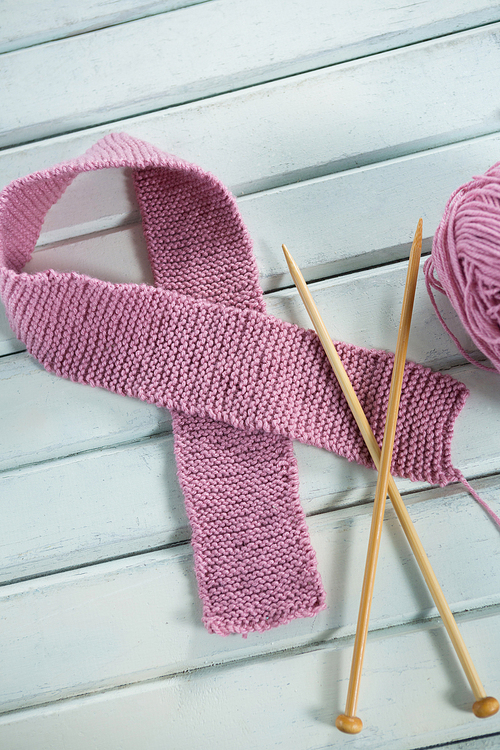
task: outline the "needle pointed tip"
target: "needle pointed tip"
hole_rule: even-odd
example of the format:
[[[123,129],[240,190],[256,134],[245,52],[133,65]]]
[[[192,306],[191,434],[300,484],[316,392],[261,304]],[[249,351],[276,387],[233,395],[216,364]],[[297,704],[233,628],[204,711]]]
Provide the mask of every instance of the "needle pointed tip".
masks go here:
[[[293,278],[294,276],[295,264],[293,259],[291,255],[286,246],[286,245],[282,244],[282,249],[288,266],[289,270],[292,275]]]
[[[423,227],[423,220],[421,217],[418,222],[414,237],[412,244],[411,255],[420,254],[422,245]]]

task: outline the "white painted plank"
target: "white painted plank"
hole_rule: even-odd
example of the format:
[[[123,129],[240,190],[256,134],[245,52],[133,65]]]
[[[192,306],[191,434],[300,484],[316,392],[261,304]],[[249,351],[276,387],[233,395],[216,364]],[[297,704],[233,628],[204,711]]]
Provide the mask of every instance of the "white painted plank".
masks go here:
[[[273,160],[280,163],[280,173],[289,173],[291,154],[298,152],[305,160],[302,168],[309,177],[339,169],[374,161],[373,152],[378,152],[378,158],[393,157],[496,131],[498,126],[495,98],[500,76],[500,54],[497,42],[498,24],[366,58],[214,98],[212,94],[250,83],[239,79],[223,48],[234,48],[234,36],[226,34],[226,43],[210,46],[211,62],[195,75],[193,83],[183,82],[176,87],[184,91],[184,101],[202,96],[205,78],[212,98],[204,102],[194,102],[168,113],[145,115],[153,141],[178,153],[175,127],[181,125],[184,141],[192,144],[209,139],[213,158],[223,149],[231,159],[248,164],[245,185],[252,182],[252,172],[269,151],[277,147]],[[127,45],[119,52],[110,48],[110,59],[105,64],[86,48],[93,34],[72,38],[68,61],[57,52],[50,60],[39,60],[37,51],[64,46],[64,41],[3,55],[0,59],[1,74],[7,85],[3,100],[0,145],[5,146],[139,114],[145,110],[157,111],[180,101],[171,84],[186,69],[181,55],[170,65],[158,64],[154,45],[144,44],[136,57]],[[168,71],[168,80],[161,80],[158,93],[148,93],[148,77],[151,71]],[[209,3],[174,13],[180,15],[217,7],[219,3]],[[457,80],[457,65],[467,59],[467,76]],[[107,48],[106,30],[99,31],[99,51]],[[127,130],[133,134],[144,121],[127,121]],[[124,88],[117,85],[124,65],[127,72]],[[194,114],[193,131],[188,135],[185,122]],[[118,28],[126,29],[137,24],[157,21],[153,18]],[[235,131],[234,118],[244,125]],[[209,29],[201,26],[203,35],[210,36]],[[232,70],[230,82],[223,74]],[[69,94],[63,97],[58,94],[62,89]],[[98,76],[98,86],[93,76],[94,69]],[[265,36],[265,48],[268,55],[268,40]],[[84,46],[76,50],[76,40]],[[303,133],[308,133],[305,149]],[[15,58],[22,53],[22,64]]]
[[[0,53],[6,52],[59,39],[116,24],[128,22],[137,19],[201,3],[209,0],[164,0],[160,2],[152,0],[114,0],[110,1],[94,0],[80,0],[76,3],[66,0],[52,0],[48,3],[41,3],[36,0],[4,0],[2,7],[4,22],[0,30]],[[487,10],[482,3],[477,9],[480,18],[488,15]],[[474,13],[473,22],[477,19]]]
[[[3,80],[7,83],[5,107],[13,113],[0,130],[5,136],[2,145],[40,137],[158,109],[352,59],[498,20],[500,15],[497,7],[483,0],[473,7],[464,3],[458,8],[449,0],[438,3],[429,1],[412,8],[400,0],[396,5],[375,7],[366,0],[348,0],[334,6],[326,0],[318,0],[305,6],[297,0],[287,3],[285,14],[282,1],[257,0],[249,1],[222,0],[129,23],[5,55],[0,63]],[[19,97],[19,82],[28,92],[28,96]],[[32,106],[25,106],[33,98]]]
[[[213,669],[204,669],[185,675],[150,682],[0,717],[0,742],[11,750],[31,750],[35,736],[37,750],[89,750],[133,750],[146,746],[152,750],[165,750],[166,745],[173,748],[217,747],[221,750],[254,750],[258,747],[302,748],[306,750],[349,747],[355,750],[411,750],[436,743],[500,732],[500,715],[480,722],[470,711],[470,692],[441,629],[401,631],[395,628],[391,637],[374,638],[369,641],[359,711],[366,727],[361,735],[347,737],[334,728],[335,716],[343,709],[351,654],[350,644],[343,648],[336,644],[301,654],[296,653]],[[500,694],[500,679],[492,649],[497,641],[500,616],[465,621],[461,626],[483,680],[493,694]]]
[[[3,304],[0,303],[0,356],[8,355],[13,353],[25,351],[24,345],[15,337],[8,323]]]
[[[75,4],[64,0],[54,0],[43,6],[35,0],[6,0],[3,7],[4,17],[8,18],[0,33],[0,53],[69,36],[197,4],[208,0],[165,0],[158,2],[151,0],[116,0],[112,3],[87,0]],[[448,0],[421,3],[417,6],[407,6],[402,1],[392,3],[390,7],[374,7],[366,1],[354,4],[337,3],[335,20],[343,26],[344,38],[338,32],[337,43],[343,38],[342,47],[357,42],[356,31],[359,37],[368,36],[368,14],[372,20],[372,39],[368,38],[371,53],[378,50],[375,40],[380,36],[386,44],[399,46],[434,36],[446,34],[499,20],[498,6],[490,0],[477,0],[459,3]],[[299,14],[299,4],[287,2],[287,13],[282,15],[280,28],[281,34],[287,34],[295,44],[299,43],[297,31],[293,35],[293,27],[301,23],[310,45],[315,42],[314,50],[321,49],[320,40],[326,48],[333,33],[323,21],[331,16],[332,6],[317,1],[308,3],[308,14]],[[251,21],[265,23],[265,12],[272,3],[250,2],[244,4],[254,12]],[[310,32],[316,22],[315,38]],[[274,4],[278,9],[282,3],[274,0]],[[230,4],[226,2],[224,7],[227,14]],[[298,50],[303,53],[303,43]]]
[[[500,152],[500,134],[495,134],[375,164],[240,197],[237,203],[253,238],[265,289],[270,288],[268,278],[278,287],[283,270],[281,253],[277,253],[285,231],[307,275],[309,266],[320,266],[325,275],[353,270],[356,255],[384,261],[398,256],[381,256],[383,250],[395,252],[398,246],[407,242],[407,223],[413,210],[423,216],[425,237],[430,238],[434,233],[448,198],[457,187],[496,163]],[[141,220],[127,169],[110,169],[79,175],[48,213],[38,244],[39,248],[84,235],[134,224]],[[0,151],[0,186],[5,186],[9,179],[39,167],[41,162],[25,160],[27,156],[35,157],[35,147]],[[50,166],[51,155],[56,160],[77,155],[85,146],[75,142],[73,152],[57,157],[55,142],[43,165]],[[226,164],[222,160],[216,173],[222,180]],[[370,226],[370,237],[366,236],[361,218]],[[39,143],[36,150],[46,148],[48,143]],[[243,180],[243,172],[236,179]]]
[[[189,531],[182,495],[177,481],[172,435],[165,436],[111,449],[91,451],[67,458],[0,473],[0,490],[2,523],[0,527],[0,583],[157,548],[188,539]],[[470,367],[457,369],[456,375],[470,387],[471,396],[458,420],[452,445],[453,462],[470,478],[500,472],[500,406],[498,398],[498,378]],[[374,499],[376,473],[323,451],[296,443],[295,448],[299,470],[301,502],[306,513],[310,514]],[[481,497],[500,513],[498,498],[494,491],[482,488]],[[401,492],[424,488],[428,485],[397,479]],[[53,446],[40,442],[39,451],[67,451],[64,443]],[[38,458],[40,454],[33,452],[18,457],[19,463]],[[79,438],[81,444],[96,437],[84,434],[83,426]],[[55,421],[47,405],[47,421]],[[101,441],[105,445],[109,437],[105,432]],[[20,450],[28,451],[29,446],[22,444]],[[475,508],[474,500],[468,502]]]
[[[64,243],[37,250],[24,270],[31,274],[51,268],[63,272],[77,270],[82,273],[115,283],[138,283],[155,284],[148,256],[141,223],[137,223],[124,228],[91,235],[73,242],[64,241]]]
[[[201,625],[201,612],[194,579],[192,556],[187,545],[0,588],[2,675],[0,707],[4,711],[179,672],[211,664],[353,635],[357,620],[358,596],[361,586],[372,507],[365,506],[310,518],[311,537],[328,599],[328,609],[311,619],[305,618],[265,633],[221,638],[207,633]],[[500,551],[496,526],[464,494],[431,492],[417,498],[408,506],[441,584],[454,611],[478,609],[500,604],[498,591]],[[410,623],[436,614],[395,515],[390,510],[386,519],[371,618],[372,630]],[[488,480],[485,485],[498,494],[500,482]],[[491,641],[481,646],[495,648]]]
[[[393,111],[386,110],[387,121],[383,125],[380,110],[384,100],[378,102],[376,92],[372,102],[369,89],[362,104],[378,107],[376,121],[385,134],[384,140],[367,124],[370,118],[362,115],[353,119],[345,118],[341,106],[319,138],[300,138],[309,128],[305,113],[311,112],[311,121],[316,121],[318,105],[304,98],[310,84],[319,95],[322,107],[334,105],[336,99],[330,100],[326,89],[321,91],[322,73],[309,76],[302,86],[296,87],[297,80],[246,91],[133,119],[107,127],[92,128],[83,133],[75,133],[0,151],[0,183],[2,187],[18,177],[53,165],[82,153],[107,133],[120,130],[153,143],[160,148],[199,165],[215,174],[236,194],[250,192],[341,169],[341,160],[346,169],[368,160],[372,141],[377,152],[371,162],[398,155],[388,152],[387,146],[396,138],[395,145],[401,147],[418,137],[417,130],[409,131],[411,121],[398,122],[399,128],[393,128]],[[432,120],[428,129],[418,131],[425,137],[429,136],[438,122],[440,133],[444,117],[441,104],[431,103],[427,113],[422,99],[424,123]],[[456,111],[452,109],[456,93],[449,102],[446,122],[451,124],[456,116],[458,129],[464,114],[458,105]],[[82,201],[81,217],[90,199],[83,174],[77,181],[83,188],[76,198]],[[493,144],[493,162],[498,135],[480,138],[481,146],[491,140]],[[463,45],[463,36],[454,40],[461,52],[466,55],[468,45]],[[371,61],[377,67],[386,60],[385,55]],[[254,116],[259,122],[259,130],[250,126]],[[384,75],[392,77],[390,60]],[[410,62],[411,60],[396,60],[401,67]],[[462,144],[458,143],[450,148],[461,149]],[[98,190],[99,199],[106,188]],[[334,131],[331,127],[331,121],[337,123]],[[409,151],[417,151],[418,147],[413,146]],[[472,172],[477,168],[472,160]]]
[[[2,521],[0,532],[0,582],[38,575],[161,547],[188,539],[190,535],[182,494],[177,480],[172,436],[168,435],[127,446],[77,455],[60,461],[44,463],[0,474],[0,501]]]
[[[58,202],[51,207],[45,219],[37,247],[39,248],[73,238],[140,222],[140,213],[134,190],[131,170],[127,168],[113,168],[80,174],[68,187]]]
[[[424,253],[430,251],[433,237],[451,193],[475,175],[481,174],[500,159],[500,135],[496,134],[383,162],[242,197],[237,201],[243,218],[254,240],[255,252],[261,275],[261,285],[265,291],[289,284],[290,280],[281,250],[281,244],[285,242],[299,264],[307,281],[350,272],[379,264],[408,258],[413,226],[421,215],[423,219]]]
[[[486,736],[460,742],[456,742],[452,745],[448,744],[439,746],[440,748],[452,750],[497,750],[500,745],[500,737],[499,733],[494,735]]]
[[[284,234],[307,279],[352,271],[358,268],[399,259],[408,253],[408,239],[412,217],[421,215],[424,220],[424,236],[428,244],[438,225],[448,198],[456,188],[487,169],[498,160],[500,149],[500,134],[485,137],[270,190],[241,197],[238,201],[239,208],[253,238],[263,289],[267,291],[285,284],[283,277],[286,266],[281,251]],[[80,175],[48,213],[39,242],[41,248],[73,238],[140,222],[139,209],[129,182],[128,170],[116,169]],[[135,276],[135,256],[129,259],[129,254],[142,249],[138,229],[127,230],[135,233],[132,239],[125,232],[122,248],[115,242],[116,256],[112,265],[123,269],[125,281],[149,281],[142,272]],[[51,248],[50,263],[55,264],[60,253],[67,254],[69,247]],[[114,276],[100,276],[106,270],[94,265],[84,271],[114,281]],[[82,248],[82,253],[98,262],[99,253],[94,253],[95,244]],[[112,251],[105,245],[106,255]]]
[[[101,389],[95,389],[52,377],[36,362],[25,353],[7,358],[1,362],[0,391],[2,420],[3,468],[15,468],[29,452],[31,457],[30,461],[44,461],[57,455],[71,455],[80,451],[136,440],[138,436],[145,437],[170,430],[171,420],[168,412],[135,399],[128,399]]]

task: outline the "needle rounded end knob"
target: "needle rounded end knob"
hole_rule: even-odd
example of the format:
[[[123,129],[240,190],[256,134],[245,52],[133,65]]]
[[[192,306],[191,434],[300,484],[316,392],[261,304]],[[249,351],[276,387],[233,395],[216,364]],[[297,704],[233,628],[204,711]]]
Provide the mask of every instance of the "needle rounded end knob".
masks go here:
[[[495,714],[499,711],[500,706],[499,701],[495,698],[490,696],[481,699],[477,701],[473,704],[473,712],[477,718],[486,718]]]
[[[363,725],[362,721],[357,717],[353,717],[342,714],[337,717],[335,724],[337,728],[341,731],[345,733],[351,734],[355,734],[359,733],[362,729]]]

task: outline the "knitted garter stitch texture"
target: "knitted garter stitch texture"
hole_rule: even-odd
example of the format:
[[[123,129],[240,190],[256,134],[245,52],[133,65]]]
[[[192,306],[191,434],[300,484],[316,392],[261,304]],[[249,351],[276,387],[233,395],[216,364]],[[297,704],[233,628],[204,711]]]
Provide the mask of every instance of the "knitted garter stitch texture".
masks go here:
[[[13,182],[0,195],[0,291],[13,330],[46,369],[62,377],[140,399],[172,410],[178,473],[191,525],[196,574],[203,607],[203,622],[209,631],[224,634],[265,630],[298,617],[314,615],[325,606],[325,598],[298,493],[298,473],[292,447],[293,438],[331,451],[369,467],[372,462],[315,333],[266,315],[250,238],[231,195],[212,175],[124,134],[111,134],[78,158]],[[124,166],[132,168],[155,285],[113,284],[76,273],[21,273],[33,252],[46,213],[78,174],[91,170]],[[450,446],[454,422],[468,395],[464,384],[411,362],[406,365],[392,465],[392,474],[441,485],[463,478],[451,465]],[[393,363],[393,355],[340,343],[336,346],[379,443],[382,439]]]

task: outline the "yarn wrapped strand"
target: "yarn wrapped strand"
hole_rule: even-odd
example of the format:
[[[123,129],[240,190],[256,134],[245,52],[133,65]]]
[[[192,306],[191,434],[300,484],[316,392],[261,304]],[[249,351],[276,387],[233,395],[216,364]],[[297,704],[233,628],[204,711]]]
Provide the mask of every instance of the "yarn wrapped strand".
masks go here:
[[[424,266],[426,284],[432,303],[443,326],[465,358],[482,369],[500,372],[500,162],[493,166],[482,176],[476,177],[455,191],[450,198],[433,240],[432,254]],[[467,352],[445,322],[434,297],[433,290],[437,290],[446,296],[458,315],[463,326],[476,346],[492,362],[493,368],[476,360]]]

